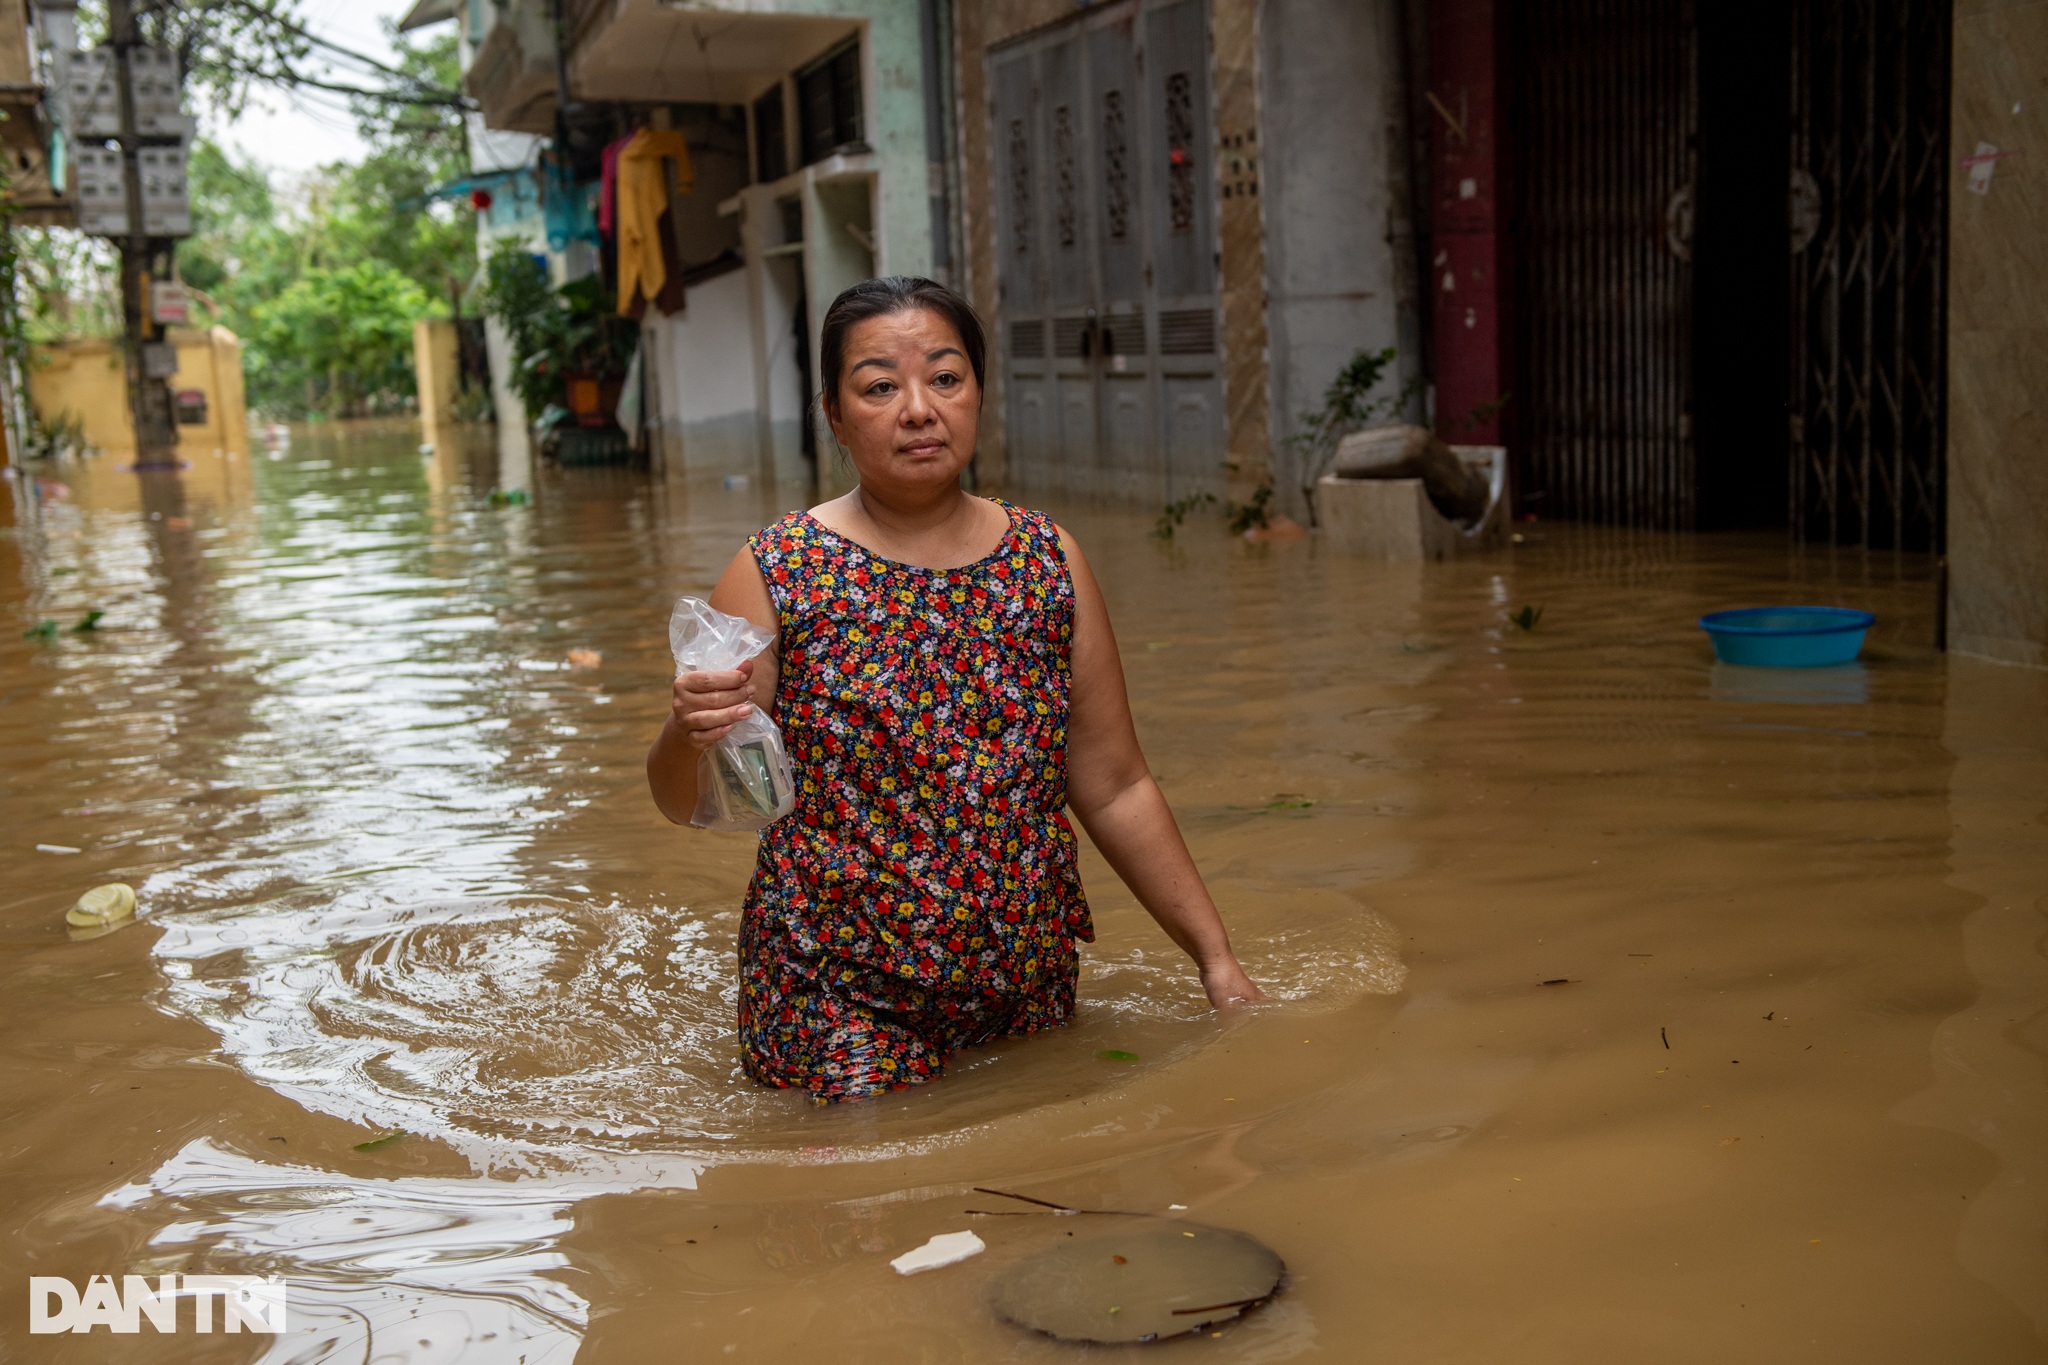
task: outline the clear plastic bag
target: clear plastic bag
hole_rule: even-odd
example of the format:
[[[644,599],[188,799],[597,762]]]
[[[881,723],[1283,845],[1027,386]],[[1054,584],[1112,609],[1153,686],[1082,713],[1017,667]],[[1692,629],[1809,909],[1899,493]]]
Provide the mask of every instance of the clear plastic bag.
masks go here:
[[[779,727],[757,706],[720,741],[701,755],[698,771],[698,801],[691,822],[696,827],[728,831],[758,831],[790,812],[794,802],[794,774]],[[764,651],[774,642],[775,634],[744,619],[715,610],[699,598],[683,597],[677,603],[670,622],[670,639],[678,672],[732,671]]]

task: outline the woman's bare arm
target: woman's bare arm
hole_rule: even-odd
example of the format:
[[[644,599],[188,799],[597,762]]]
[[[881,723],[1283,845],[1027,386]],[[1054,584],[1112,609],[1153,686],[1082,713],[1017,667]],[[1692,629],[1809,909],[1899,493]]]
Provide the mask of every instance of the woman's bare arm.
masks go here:
[[[1139,746],[1129,708],[1121,664],[1107,610],[1089,566],[1074,541],[1062,529],[1060,538],[1067,557],[1076,597],[1068,735],[1068,804],[1117,874],[1172,939],[1197,962],[1209,1000],[1217,1007],[1264,998],[1236,961],[1223,924]]]
[[[697,775],[700,755],[724,736],[756,705],[773,717],[778,667],[774,646],[736,671],[685,673],[674,679],[670,713],[647,755],[647,777],[656,806],[671,823],[688,824],[698,801]],[[742,547],[708,598],[712,608],[746,619],[771,631],[778,629],[778,615],[752,552]]]

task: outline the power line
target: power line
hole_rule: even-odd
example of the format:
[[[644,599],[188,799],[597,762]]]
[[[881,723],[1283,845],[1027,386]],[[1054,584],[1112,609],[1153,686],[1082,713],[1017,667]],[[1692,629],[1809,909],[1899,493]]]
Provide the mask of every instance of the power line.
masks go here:
[[[327,81],[290,71],[268,71],[255,67],[225,61],[217,64],[222,70],[282,87],[304,87],[391,104],[454,108],[468,111],[476,107],[469,97],[454,92],[418,93],[405,94]]]

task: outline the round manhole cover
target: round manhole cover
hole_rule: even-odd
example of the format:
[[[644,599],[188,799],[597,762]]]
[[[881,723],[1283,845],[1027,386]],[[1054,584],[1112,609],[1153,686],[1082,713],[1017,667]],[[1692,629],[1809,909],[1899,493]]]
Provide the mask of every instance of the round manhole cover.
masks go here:
[[[996,1280],[993,1306],[1000,1317],[1062,1340],[1107,1343],[1130,1343],[1162,1340],[1226,1322],[1271,1298],[1278,1290],[1285,1265],[1273,1251],[1244,1233],[1176,1220],[1132,1219],[1105,1235],[1073,1238],[1016,1266]]]

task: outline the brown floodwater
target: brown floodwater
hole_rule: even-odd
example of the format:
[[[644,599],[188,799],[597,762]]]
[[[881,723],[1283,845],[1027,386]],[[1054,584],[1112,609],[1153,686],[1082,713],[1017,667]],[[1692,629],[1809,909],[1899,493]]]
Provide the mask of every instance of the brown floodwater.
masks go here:
[[[1213,1333],[1139,1349],[1162,1361],[2048,1360],[2048,676],[1935,653],[1931,565],[1913,558],[1788,550],[1781,538],[1634,536],[1531,524],[1513,550],[1423,569],[1341,559],[1311,541],[1245,546],[1202,524],[1160,543],[1146,513],[1053,505],[1091,553],[1113,609],[1145,747],[1268,1006],[1222,1021],[1204,1010],[1194,974],[1091,851],[1084,868],[1099,923],[1071,1028],[963,1056],[943,1082],[827,1110],[743,1080],[732,1040],[734,930],[753,840],[668,827],[646,797],[640,760],[666,704],[668,606],[708,587],[743,535],[802,496],[593,470],[544,471],[531,506],[492,506],[490,459],[394,428],[299,430],[288,448],[192,457],[183,474],[136,476],[111,455],[57,466],[0,512],[0,838],[0,1357],[71,1361],[1059,1361],[1100,1354],[1008,1326],[991,1309],[1001,1273],[1108,1219],[968,1214],[1006,1204],[973,1186],[1238,1230],[1274,1248],[1288,1268],[1277,1299]],[[281,1273],[293,1314],[285,1336],[26,1336],[26,1276]],[[1810,674],[1717,668],[1694,621],[1703,610],[1783,600],[1869,607],[1880,619],[1859,666]],[[62,915],[80,891],[116,879],[138,888],[142,918],[110,933],[67,931]],[[937,1234],[972,1228],[987,1252],[908,1279],[888,1262]]]

